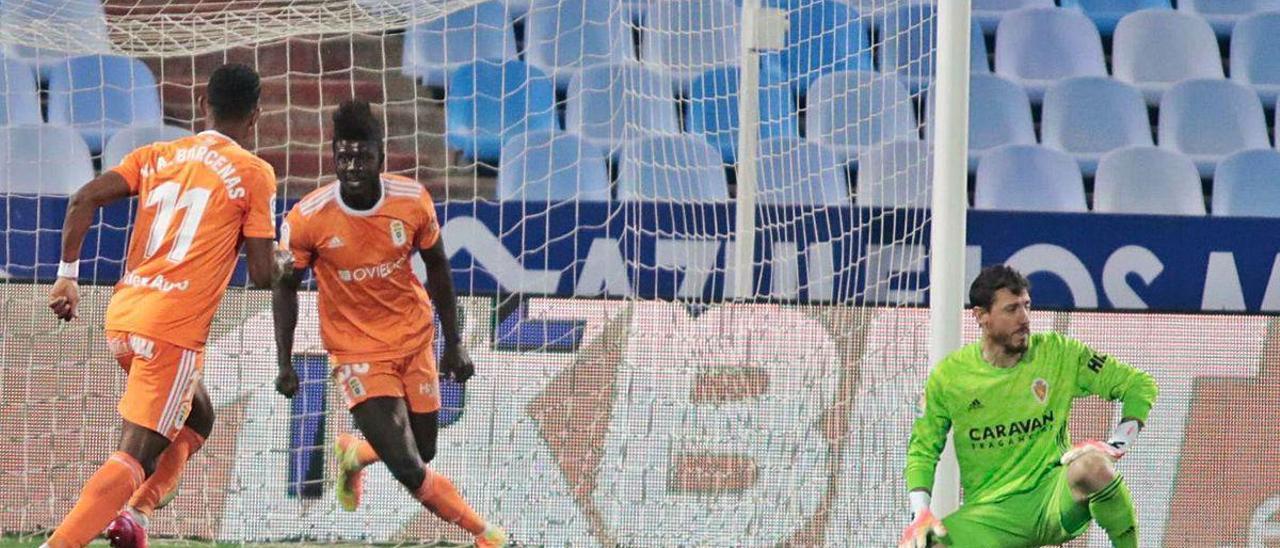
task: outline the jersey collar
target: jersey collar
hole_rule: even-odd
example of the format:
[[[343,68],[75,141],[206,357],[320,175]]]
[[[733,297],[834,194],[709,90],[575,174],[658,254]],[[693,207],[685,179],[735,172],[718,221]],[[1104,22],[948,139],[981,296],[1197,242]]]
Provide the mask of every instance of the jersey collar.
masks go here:
[[[379,197],[373,206],[366,210],[359,210],[352,208],[344,201],[340,191],[341,183],[337,182],[333,183],[333,191],[334,197],[340,208],[350,215],[363,217],[371,215],[378,211],[385,200],[386,194],[386,185],[380,176],[379,181],[379,188],[380,192]]]

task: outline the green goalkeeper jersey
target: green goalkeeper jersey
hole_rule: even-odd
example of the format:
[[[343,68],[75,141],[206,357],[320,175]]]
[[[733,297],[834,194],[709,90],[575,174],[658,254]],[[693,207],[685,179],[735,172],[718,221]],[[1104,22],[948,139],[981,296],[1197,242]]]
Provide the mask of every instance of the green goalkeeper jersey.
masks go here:
[[[1029,337],[1028,349],[1018,364],[1009,368],[997,368],[982,358],[981,343],[972,343],[950,354],[936,366],[927,379],[921,412],[914,425],[909,444],[905,473],[908,490],[933,487],[936,464],[949,430],[953,430],[965,503],[992,502],[1035,488],[1071,446],[1068,425],[1073,399],[1092,395],[1123,402],[1123,416],[1145,421],[1157,395],[1157,386],[1146,372],[1094,351],[1082,343],[1058,333],[1035,333]]]

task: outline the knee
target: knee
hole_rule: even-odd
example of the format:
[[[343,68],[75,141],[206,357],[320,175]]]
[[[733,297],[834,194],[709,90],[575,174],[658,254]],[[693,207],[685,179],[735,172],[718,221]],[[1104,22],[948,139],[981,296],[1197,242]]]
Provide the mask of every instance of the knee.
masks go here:
[[[1101,454],[1087,453],[1071,463],[1068,468],[1067,473],[1068,480],[1072,487],[1079,491],[1086,493],[1094,493],[1106,487],[1114,478],[1116,473],[1113,465],[1109,459]]]
[[[436,443],[432,440],[418,440],[418,448],[421,459],[424,464],[429,464],[434,458],[436,454]]]
[[[422,484],[426,476],[426,470],[421,460],[414,457],[404,456],[394,456],[390,459],[384,458],[383,462],[396,480],[412,492],[418,489]]]

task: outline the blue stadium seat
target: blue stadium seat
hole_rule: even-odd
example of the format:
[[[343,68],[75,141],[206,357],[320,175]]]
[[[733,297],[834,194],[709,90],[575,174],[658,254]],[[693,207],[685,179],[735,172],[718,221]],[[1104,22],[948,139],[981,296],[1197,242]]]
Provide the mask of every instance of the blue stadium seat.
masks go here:
[[[1216,163],[1228,155],[1242,150],[1270,147],[1263,108],[1256,94],[1244,85],[1228,80],[1201,79],[1185,81],[1174,86],[1164,96],[1160,105],[1157,142],[1160,147],[1185,154],[1193,160],[1204,178],[1211,177]]]
[[[786,46],[782,53],[782,63],[787,76],[791,78],[799,95],[804,95],[813,79],[829,72],[845,70],[874,70],[872,51],[867,29],[855,10],[846,3],[836,0],[804,0],[796,3],[795,10],[788,13],[789,22]]]
[[[1280,0],[1177,0],[1177,9],[1198,14],[1206,19],[1211,25],[1219,37],[1226,38],[1232,34],[1232,29],[1239,20],[1256,13],[1280,9]]]
[[[1135,147],[1109,152],[1100,160],[1094,188],[1094,212],[1105,213],[1183,215],[1205,215],[1200,176],[1193,162],[1185,156],[1169,150],[1153,147]]]
[[[1020,144],[1001,147],[991,151],[985,156],[977,171],[974,192],[974,208],[988,210],[1035,211],[1050,212],[1088,212],[1083,179],[1075,161],[1067,154],[1041,146]]]
[[[504,4],[496,0],[492,0],[456,10],[443,17],[436,18],[412,27],[406,32],[403,50],[402,72],[407,76],[418,79],[424,86],[445,87],[449,73],[461,66],[479,60],[495,60],[499,62],[517,58],[515,35]]]
[[[672,83],[666,74],[649,69],[637,63],[585,67],[572,81],[567,95],[566,128],[606,151],[612,157],[617,157],[625,141],[648,133],[671,134],[680,133],[676,102],[672,94]]]
[[[121,129],[108,139],[103,152],[102,166],[104,170],[116,167],[127,154],[142,146],[157,142],[174,140],[192,135],[192,132],[185,128],[166,125],[149,125],[145,126],[135,126]]]
[[[1054,0],[972,0],[972,19],[978,22],[984,33],[990,35],[996,33],[999,24],[1005,15],[1017,10],[1032,7],[1054,7]]]
[[[446,139],[450,147],[460,151],[467,157],[487,163],[496,163],[500,158],[501,145],[508,137],[527,131],[552,129],[556,126],[555,95],[550,79],[539,70],[520,61],[512,60],[501,64],[489,61],[480,61],[461,67],[450,75],[446,100]]]
[[[606,63],[617,63],[635,59],[630,30],[621,5],[609,0],[535,0],[530,7],[525,23],[525,61],[541,69],[551,77],[559,90],[567,89],[572,77],[585,67]]]
[[[1134,146],[1153,146],[1154,142],[1146,107],[1139,91],[1132,86],[1106,77],[1081,77],[1061,81],[1049,88],[1045,95],[1041,118],[1041,141],[1045,146],[1073,155],[1085,176],[1091,177],[1095,174],[1099,157],[1112,150]]]
[[[739,106],[738,102],[739,72],[738,67],[725,67],[707,72],[692,82],[687,104],[686,119],[689,132],[701,136],[720,150],[725,163],[735,163],[739,124]],[[759,78],[760,86],[758,96],[759,138],[799,136],[799,127],[797,111],[791,91],[783,74],[768,63],[763,63]]]
[[[778,137],[760,141],[757,180],[757,203],[763,205],[843,206],[851,205],[844,163],[838,153],[824,146],[794,137]]]
[[[925,140],[904,140],[865,148],[859,153],[856,180],[855,200],[858,205],[867,207],[930,208],[932,176],[930,146]]]
[[[727,181],[718,150],[700,137],[684,134],[672,135],[657,135],[629,141],[624,147],[620,161],[617,200],[624,201],[724,202],[729,200]]]
[[[806,131],[807,138],[832,147],[851,159],[858,154],[859,149],[897,140],[919,140],[918,125],[910,94],[904,84],[892,75],[883,75],[864,71],[831,73],[818,78],[812,84],[807,102]]]
[[[674,84],[684,91],[690,82],[706,71],[722,66],[736,66],[740,44],[740,8],[731,0],[653,0],[647,7],[642,28],[641,55],[646,65],[667,72]]]
[[[1265,105],[1273,105],[1280,96],[1280,26],[1280,12],[1267,12],[1246,17],[1237,23],[1231,36],[1230,47],[1230,74],[1232,79],[1252,87],[1259,95]]]
[[[1038,104],[1046,88],[1057,80],[1079,76],[1107,76],[1100,34],[1092,22],[1082,13],[1074,10],[1055,8],[1031,8],[1013,12],[1003,19],[997,32],[995,51],[995,72],[1019,83],[1026,89],[1033,103]]]
[[[1226,158],[1218,165],[1214,175],[1211,212],[1215,216],[1280,217],[1280,152],[1268,149],[1255,149],[1234,154]],[[1236,33],[1241,30],[1237,24]]]
[[[1170,0],[1061,0],[1061,7],[1081,10],[1092,19],[1104,37],[1112,35],[1120,19],[1126,15],[1133,12],[1146,9],[1172,9],[1172,4]]]
[[[987,151],[1009,144],[1036,144],[1036,137],[1030,102],[1024,90],[1014,82],[993,74],[970,74],[969,128],[968,132],[969,172],[975,172],[981,157]],[[926,135],[932,138],[934,102],[928,101],[928,122],[926,126]]]
[[[99,0],[28,0],[0,2],[0,26],[19,33],[8,37],[5,54],[11,58],[25,62],[38,68],[41,80],[49,80],[50,70],[55,69],[70,54],[64,51],[21,45],[46,37],[35,34],[28,35],[24,33],[39,33],[51,27],[66,30],[74,29],[77,43],[74,51],[108,51],[112,49],[103,3]]]
[[[0,104],[0,125],[38,124],[43,122],[36,78],[31,66],[23,62],[0,56],[0,97],[4,97]]]
[[[582,201],[606,201],[610,200],[609,173],[602,151],[573,134],[551,130],[530,132],[512,137],[504,143],[501,153],[501,167],[498,180],[498,197],[502,200],[529,201],[554,201],[574,199]]]
[[[1113,71],[1115,79],[1133,84],[1143,92],[1148,105],[1158,105],[1161,95],[1177,82],[1198,78],[1223,78],[1224,74],[1218,43],[1213,31],[1205,21],[1196,15],[1169,10],[1146,10],[1127,15],[1118,23],[1113,42]]]
[[[79,131],[93,153],[100,153],[107,138],[120,128],[132,125],[161,124],[163,119],[158,86],[150,70],[142,61],[128,57],[105,55],[89,55],[69,58],[49,75],[48,120],[50,124],[71,126]]]
[[[888,12],[881,18],[879,26],[882,41],[878,49],[880,71],[887,73],[895,73],[915,92],[925,87],[932,77],[933,65],[936,55],[936,9],[930,4],[912,3]],[[972,72],[979,73],[990,72],[986,43],[978,23],[971,21],[971,48],[970,67]]]
[[[17,193],[51,195],[70,195],[95,176],[90,152],[85,142],[75,130],[67,127],[44,125],[20,125],[0,128],[0,194]]]

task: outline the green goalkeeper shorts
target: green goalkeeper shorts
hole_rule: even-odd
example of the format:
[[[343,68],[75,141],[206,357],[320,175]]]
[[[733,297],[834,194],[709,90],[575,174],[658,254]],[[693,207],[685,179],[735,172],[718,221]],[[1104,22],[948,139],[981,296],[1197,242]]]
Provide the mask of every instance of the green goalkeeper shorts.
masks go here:
[[[949,532],[944,544],[956,548],[1004,548],[1053,545],[1063,544],[1083,534],[1088,528],[1091,517],[1087,503],[1077,503],[1073,498],[1066,478],[1065,467],[1057,467],[1045,476],[1044,482],[1034,490],[992,503],[965,504],[942,521]]]

